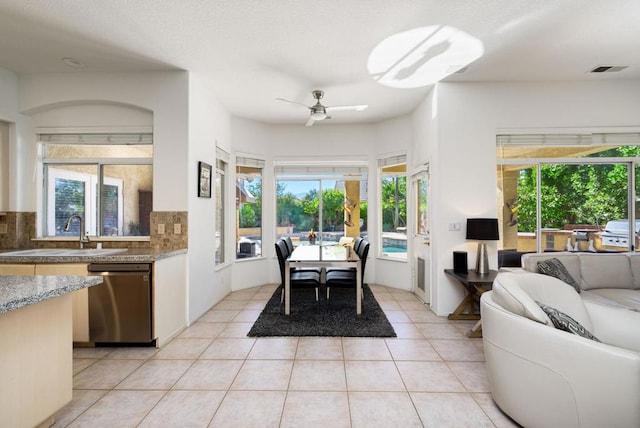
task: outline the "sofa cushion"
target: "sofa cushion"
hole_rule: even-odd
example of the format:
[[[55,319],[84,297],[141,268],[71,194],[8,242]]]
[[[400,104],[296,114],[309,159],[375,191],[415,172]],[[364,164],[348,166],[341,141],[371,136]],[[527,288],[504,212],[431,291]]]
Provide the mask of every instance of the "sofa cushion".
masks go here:
[[[544,261],[548,259],[555,258],[561,261],[571,276],[579,284],[581,284],[582,278],[581,279],[580,260],[577,253],[565,252],[557,252],[553,253],[529,253],[522,256],[523,265],[524,269],[535,273],[539,273],[538,262]]]
[[[632,275],[629,257],[624,254],[580,254],[580,264],[582,280],[581,287],[583,290],[587,290],[605,288],[615,288],[634,289],[635,285]]]
[[[547,275],[552,276],[559,279],[573,287],[576,291],[576,292],[580,293],[580,286],[575,280],[569,273],[564,265],[559,259],[555,258],[551,258],[541,262],[537,262],[538,269],[541,273]]]
[[[612,307],[617,307],[640,312],[640,291],[636,290],[622,289],[604,288],[602,289],[594,289],[585,291],[581,294],[584,300]]]
[[[636,253],[628,255],[632,274],[634,281],[634,289],[640,289],[640,254]]]
[[[569,315],[589,330],[593,330],[593,325],[580,294],[567,284],[556,278],[542,274],[526,272],[522,273],[500,272],[494,281],[493,290],[495,291],[494,300],[508,310],[512,312],[539,322],[551,325],[551,321],[538,305],[536,301],[553,307]]]
[[[531,297],[518,286],[517,279],[513,275],[521,276],[525,275],[507,272],[503,272],[498,274],[495,280],[492,288],[494,296],[494,300],[505,309],[513,313],[530,319],[539,323],[551,325],[551,321]]]
[[[568,315],[550,306],[537,302],[536,302],[551,320],[554,326],[558,329],[572,333],[595,341],[600,342],[597,338],[578,322]]]

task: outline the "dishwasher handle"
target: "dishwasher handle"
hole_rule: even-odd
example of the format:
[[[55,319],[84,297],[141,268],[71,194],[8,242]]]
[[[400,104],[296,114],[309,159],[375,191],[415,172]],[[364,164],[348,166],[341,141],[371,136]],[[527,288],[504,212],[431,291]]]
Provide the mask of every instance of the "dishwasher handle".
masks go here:
[[[89,272],[97,273],[98,272],[151,272],[151,265],[147,263],[90,263],[87,268]]]

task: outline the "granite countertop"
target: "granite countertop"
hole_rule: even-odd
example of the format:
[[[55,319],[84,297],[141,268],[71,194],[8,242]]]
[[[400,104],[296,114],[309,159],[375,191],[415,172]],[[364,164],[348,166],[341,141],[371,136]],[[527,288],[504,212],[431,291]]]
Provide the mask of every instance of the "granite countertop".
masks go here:
[[[0,314],[28,305],[40,302],[84,288],[102,283],[104,278],[101,276],[55,276],[45,275],[31,276],[10,275],[6,276],[0,276]]]
[[[64,249],[60,248],[56,249],[39,250],[35,249],[29,250],[19,250],[0,252],[0,263],[33,263],[40,264],[63,263],[89,263],[93,262],[110,263],[149,263],[154,261],[187,253],[187,249],[183,249],[171,251],[155,251],[150,249],[104,249],[102,250],[90,249],[81,250],[77,249]]]

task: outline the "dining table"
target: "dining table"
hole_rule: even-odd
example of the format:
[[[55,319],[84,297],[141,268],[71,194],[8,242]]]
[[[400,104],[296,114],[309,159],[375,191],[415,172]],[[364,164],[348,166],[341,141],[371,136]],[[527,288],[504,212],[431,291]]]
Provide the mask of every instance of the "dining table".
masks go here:
[[[305,267],[323,268],[332,267],[355,268],[356,272],[356,314],[361,316],[362,308],[362,290],[361,261],[355,250],[350,246],[334,245],[305,245],[297,246],[291,254],[285,261],[285,294],[284,298],[285,308],[285,315],[290,315],[290,274],[292,268]],[[324,278],[324,268],[322,277]]]

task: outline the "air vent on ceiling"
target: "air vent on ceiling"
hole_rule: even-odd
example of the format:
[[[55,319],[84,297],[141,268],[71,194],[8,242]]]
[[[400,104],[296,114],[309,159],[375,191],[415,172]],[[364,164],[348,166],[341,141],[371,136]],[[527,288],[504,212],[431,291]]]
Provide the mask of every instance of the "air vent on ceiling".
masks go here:
[[[81,61],[77,59],[69,57],[64,57],[66,58],[62,58],[62,62],[69,66],[73,68],[79,69],[86,68],[86,65]]]
[[[591,73],[600,73],[617,72],[621,71],[629,67],[627,66],[618,66],[604,65],[600,65],[588,71]]]

